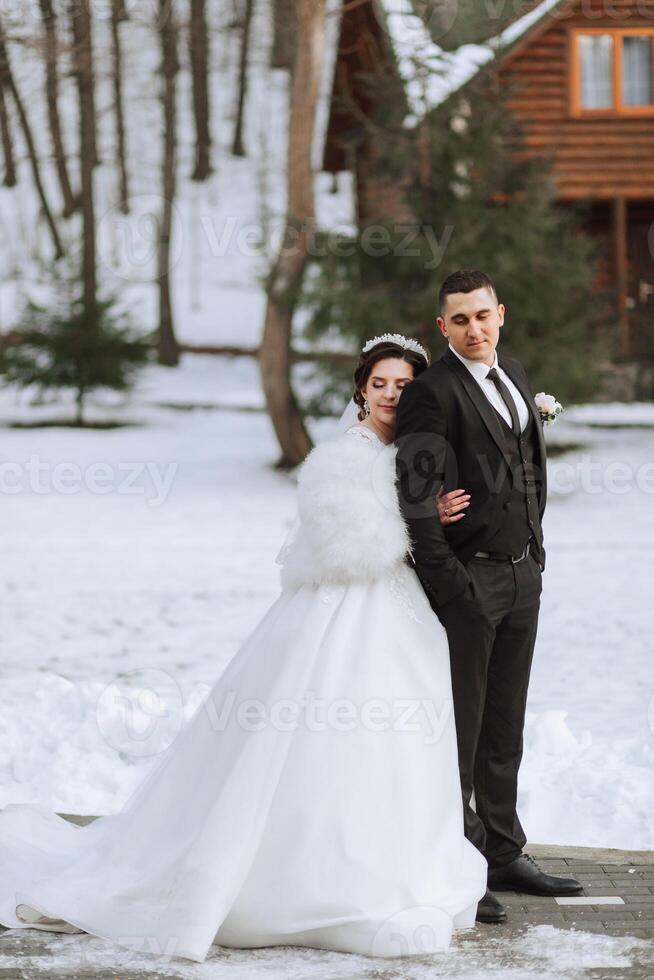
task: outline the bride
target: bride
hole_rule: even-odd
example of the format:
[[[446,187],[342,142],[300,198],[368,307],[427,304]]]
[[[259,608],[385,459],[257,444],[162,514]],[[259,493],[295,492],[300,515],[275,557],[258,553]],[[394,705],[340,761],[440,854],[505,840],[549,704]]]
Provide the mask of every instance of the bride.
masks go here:
[[[385,957],[430,953],[447,947],[454,929],[474,926],[477,904],[486,891],[486,861],[464,836],[447,639],[407,559],[409,542],[396,497],[393,438],[395,410],[403,388],[428,366],[428,354],[416,341],[387,334],[364,345],[356,372],[354,402],[339,437],[314,448],[298,473],[299,523],[280,555],[282,592],[219,678],[194,716],[120,811],[79,828],[40,805],[11,804],[0,813],[0,923],[9,927],[88,933],[137,950],[203,962],[213,944],[242,948],[294,945]]]

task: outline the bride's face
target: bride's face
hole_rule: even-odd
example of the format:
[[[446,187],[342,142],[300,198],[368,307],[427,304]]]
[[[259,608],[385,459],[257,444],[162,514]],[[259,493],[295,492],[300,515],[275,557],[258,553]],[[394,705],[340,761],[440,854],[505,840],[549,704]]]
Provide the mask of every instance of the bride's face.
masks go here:
[[[397,406],[403,390],[414,378],[413,368],[410,364],[399,358],[386,358],[377,362],[373,367],[365,388],[361,390],[370,405],[370,418],[372,422],[386,426],[394,426]]]

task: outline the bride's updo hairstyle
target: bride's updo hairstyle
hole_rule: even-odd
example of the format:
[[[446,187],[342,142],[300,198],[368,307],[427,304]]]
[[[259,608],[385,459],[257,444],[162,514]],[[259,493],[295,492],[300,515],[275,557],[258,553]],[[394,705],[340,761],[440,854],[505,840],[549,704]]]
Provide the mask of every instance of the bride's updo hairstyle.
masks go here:
[[[390,358],[401,359],[412,366],[414,379],[428,368],[429,362],[426,355],[392,341],[381,340],[362,352],[354,376],[354,382],[355,388],[353,397],[354,401],[359,408],[358,418],[361,422],[366,416],[364,409],[364,399],[361,389],[365,388],[375,366],[379,361]],[[423,349],[418,343],[414,342],[422,351]]]

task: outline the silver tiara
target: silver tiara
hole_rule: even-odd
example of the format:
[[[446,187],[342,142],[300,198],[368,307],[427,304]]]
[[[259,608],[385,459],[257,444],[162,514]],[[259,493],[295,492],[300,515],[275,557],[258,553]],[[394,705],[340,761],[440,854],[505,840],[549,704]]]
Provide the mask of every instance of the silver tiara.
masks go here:
[[[408,338],[400,334],[393,334],[387,333],[367,341],[362,349],[362,353],[366,353],[379,344],[384,343],[392,343],[405,349],[410,350],[424,357],[427,363],[430,364],[430,355],[424,347],[414,339]]]

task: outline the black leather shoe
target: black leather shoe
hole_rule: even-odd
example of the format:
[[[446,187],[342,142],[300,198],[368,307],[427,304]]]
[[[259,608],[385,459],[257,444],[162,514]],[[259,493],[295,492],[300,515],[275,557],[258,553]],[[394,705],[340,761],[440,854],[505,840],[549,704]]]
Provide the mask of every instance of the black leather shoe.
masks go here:
[[[526,854],[522,854],[507,866],[488,870],[488,887],[500,891],[513,890],[522,893],[545,896],[565,896],[576,895],[583,891],[583,887],[575,878],[565,878],[547,874],[541,870],[533,858]]]
[[[487,890],[483,898],[479,901],[476,916],[477,922],[490,923],[498,923],[507,920],[507,913],[505,908],[491,892]]]

